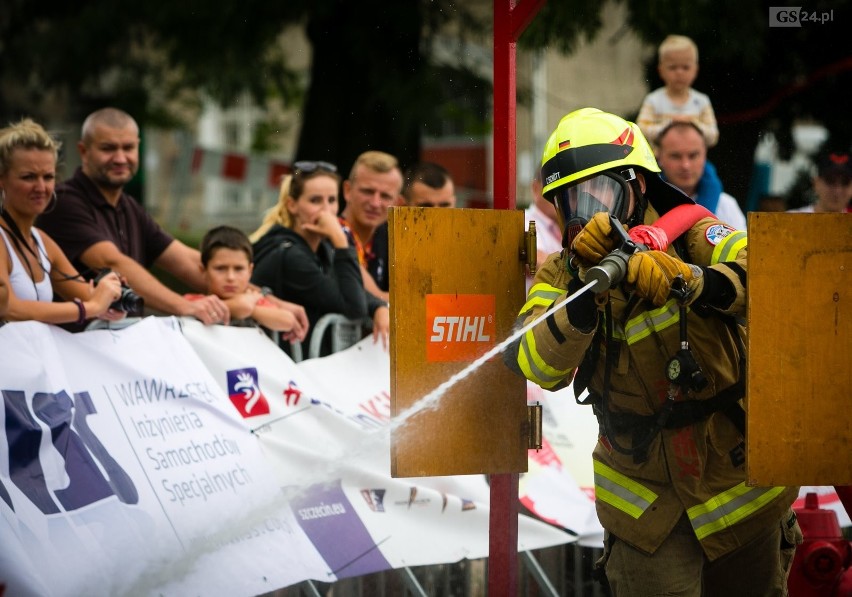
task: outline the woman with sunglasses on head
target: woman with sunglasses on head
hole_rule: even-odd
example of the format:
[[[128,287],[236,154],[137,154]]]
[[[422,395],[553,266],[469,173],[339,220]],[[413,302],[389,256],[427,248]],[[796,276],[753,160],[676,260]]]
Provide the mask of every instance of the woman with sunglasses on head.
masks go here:
[[[389,324],[387,305],[364,291],[356,250],[350,246],[346,235],[337,217],[340,177],[335,166],[327,162],[295,162],[292,176],[286,176],[281,185],[278,204],[268,211],[262,224],[249,238],[253,243],[255,265],[252,277],[253,284],[270,288],[276,297],[305,306],[310,324],[308,335],[303,342],[309,342],[311,333],[319,318],[329,313],[339,313],[350,319],[374,318],[373,340],[381,339],[386,347]]]
[[[8,288],[8,308],[5,318],[10,321],[34,320],[52,324],[82,323],[91,318],[119,320],[125,313],[110,309],[110,305],[121,296],[121,282],[115,272],[103,276],[97,284],[83,280],[54,241],[34,226],[37,217],[51,207],[57,199],[54,191],[59,144],[37,123],[29,118],[0,130],[0,237],[0,283]],[[54,292],[68,302],[53,302]]]

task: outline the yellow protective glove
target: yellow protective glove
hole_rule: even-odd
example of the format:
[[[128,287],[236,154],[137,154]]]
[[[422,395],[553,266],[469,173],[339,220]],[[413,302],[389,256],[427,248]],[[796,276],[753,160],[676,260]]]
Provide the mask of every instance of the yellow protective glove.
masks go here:
[[[689,289],[690,293],[684,304],[689,304],[699,296],[703,287],[703,274],[700,268],[688,264],[662,251],[645,251],[636,253],[629,258],[627,272],[625,279],[626,283],[635,288],[636,294],[658,306],[664,305],[670,296],[673,283],[677,276],[681,276]]]
[[[594,215],[589,223],[578,233],[573,242],[571,248],[581,267],[590,267],[599,263],[601,259],[610,253],[622,243],[612,228],[608,212],[599,212]]]

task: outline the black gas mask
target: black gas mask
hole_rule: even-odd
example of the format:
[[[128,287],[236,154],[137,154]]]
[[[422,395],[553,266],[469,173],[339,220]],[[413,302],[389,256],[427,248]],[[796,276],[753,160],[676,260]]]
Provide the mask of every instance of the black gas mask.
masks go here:
[[[638,214],[640,223],[642,217],[640,204],[644,204],[634,169],[630,168],[620,172],[605,171],[596,176],[583,180],[577,184],[556,189],[551,197],[563,226],[563,247],[570,248],[574,239],[579,232],[591,219],[594,214],[600,212],[610,213],[623,223],[630,225]],[[630,214],[630,190],[628,185],[633,186],[636,203],[632,214]]]

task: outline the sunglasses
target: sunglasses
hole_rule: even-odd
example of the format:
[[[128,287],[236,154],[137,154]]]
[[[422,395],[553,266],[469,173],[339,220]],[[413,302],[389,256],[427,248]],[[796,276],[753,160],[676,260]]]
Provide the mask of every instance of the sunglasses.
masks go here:
[[[335,173],[337,172],[337,166],[331,163],[324,161],[298,161],[293,163],[294,173],[300,173],[309,174],[319,170]]]

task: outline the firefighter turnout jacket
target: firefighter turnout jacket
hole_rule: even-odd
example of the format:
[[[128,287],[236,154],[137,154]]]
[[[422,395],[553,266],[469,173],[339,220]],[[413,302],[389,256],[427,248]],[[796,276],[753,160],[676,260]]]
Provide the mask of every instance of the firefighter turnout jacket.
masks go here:
[[[745,485],[744,436],[726,413],[717,411],[682,427],[658,429],[640,458],[613,449],[611,439],[628,448],[648,430],[632,429],[627,424],[603,426],[593,454],[597,513],[603,527],[618,538],[649,554],[655,552],[685,512],[708,559],[713,560],[749,542],[779,520],[799,493],[796,487],[752,487]],[[617,288],[609,291],[612,324],[611,341],[598,330],[585,333],[572,327],[565,309],[560,309],[515,342],[508,357],[527,378],[546,389],[556,390],[569,384],[590,347],[597,342],[597,360],[587,386],[592,396],[603,396],[607,352],[611,357],[608,399],[595,407],[600,422],[600,409],[608,409],[615,421],[654,421],[671,388],[665,374],[667,364],[680,348],[679,304],[672,298],[661,308]],[[725,276],[736,290],[736,298],[725,312],[690,308],[687,321],[689,347],[708,382],[702,391],[677,394],[676,400],[708,401],[744,379],[744,344],[738,337],[738,327],[729,321],[745,317],[747,233],[736,231],[711,217],[696,222],[682,237],[690,264],[710,267]],[[525,325],[566,298],[571,275],[566,252],[551,255],[537,273],[517,323]],[[659,215],[648,205],[644,222],[651,225]],[[599,321],[606,316],[600,307]]]

